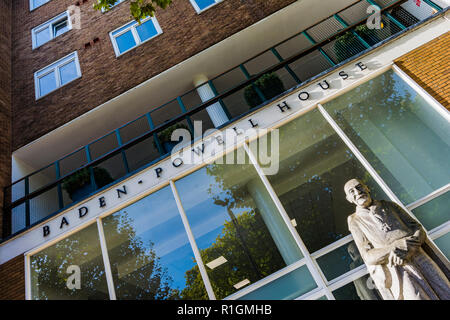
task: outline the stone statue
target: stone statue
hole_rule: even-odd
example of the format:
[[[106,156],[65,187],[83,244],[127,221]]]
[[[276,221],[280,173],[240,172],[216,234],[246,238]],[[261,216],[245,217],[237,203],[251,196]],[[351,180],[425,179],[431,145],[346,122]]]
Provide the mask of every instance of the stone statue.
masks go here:
[[[398,205],[392,202],[372,200],[368,187],[358,179],[352,179],[346,183],[344,187],[346,195],[348,201],[356,205],[356,212],[348,217],[348,226],[361,256],[366,265],[375,284],[384,300],[450,300],[450,282],[449,261],[430,243],[422,226]]]

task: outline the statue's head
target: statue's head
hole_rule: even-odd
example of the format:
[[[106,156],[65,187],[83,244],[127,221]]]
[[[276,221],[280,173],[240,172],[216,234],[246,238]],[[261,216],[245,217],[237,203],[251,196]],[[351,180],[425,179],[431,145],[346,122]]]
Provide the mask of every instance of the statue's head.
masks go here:
[[[344,188],[346,195],[346,199],[350,202],[360,207],[367,207],[371,205],[372,201],[369,188],[361,181],[358,179],[351,179],[345,184]]]

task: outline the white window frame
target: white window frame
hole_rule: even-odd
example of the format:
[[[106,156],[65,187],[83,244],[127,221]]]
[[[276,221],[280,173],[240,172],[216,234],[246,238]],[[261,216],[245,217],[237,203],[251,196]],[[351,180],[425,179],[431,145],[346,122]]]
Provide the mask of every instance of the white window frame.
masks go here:
[[[116,0],[116,2],[112,7],[111,5],[111,9],[123,2],[127,0]],[[108,12],[103,8],[101,9],[102,13]]]
[[[66,11],[46,22],[32,29],[32,48],[35,49],[44,44],[49,42],[57,37],[54,31],[54,27],[61,22],[65,20],[67,20],[67,22],[68,30],[57,36],[59,36],[71,30],[72,28],[72,23],[70,17],[70,15],[68,11]],[[37,43],[37,34],[45,29],[49,29],[49,30],[51,37],[48,41],[39,45]]]
[[[215,3],[203,9],[200,9],[198,5],[195,0],[190,0],[191,3],[195,10],[196,10],[197,14],[199,14],[211,8],[221,2],[223,1],[221,0],[214,0],[215,2]]]
[[[142,20],[141,19],[141,24],[151,19],[158,33],[155,35],[143,41],[140,38],[136,28],[138,25],[138,21],[123,30],[120,33],[113,35],[113,33],[122,28],[133,21],[131,21],[125,24],[120,27],[115,29],[109,33],[110,37],[116,56],[116,58],[134,49],[144,43],[158,36],[163,33],[163,32],[156,18],[157,17],[148,17]],[[119,48],[116,41],[116,38],[131,30],[134,39],[136,43],[135,46],[123,52],[120,52]]]
[[[44,3],[40,5],[35,7],[34,4],[34,0],[29,0],[30,2],[29,1],[30,5],[30,11],[32,11],[37,8],[51,1],[52,0],[48,0]]]
[[[70,54],[47,66],[39,70],[34,73],[35,86],[35,90],[36,100],[37,100],[64,86],[81,77],[82,76],[77,51]],[[55,74],[56,85],[55,89],[43,95],[40,95],[39,79],[44,76],[52,72]],[[66,65],[74,60],[76,67],[77,73],[77,77],[64,84],[61,84],[60,74],[59,72],[60,68]]]

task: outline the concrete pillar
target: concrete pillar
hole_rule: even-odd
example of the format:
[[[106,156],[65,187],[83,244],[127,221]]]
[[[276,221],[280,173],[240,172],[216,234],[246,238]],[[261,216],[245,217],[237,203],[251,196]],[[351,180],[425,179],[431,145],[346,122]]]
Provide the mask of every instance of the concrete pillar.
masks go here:
[[[194,78],[194,85],[197,87],[197,91],[203,103],[215,97],[215,95],[211,87],[208,82],[208,78],[204,75],[200,75]],[[227,122],[229,120],[227,116],[220,103],[217,102],[205,108],[211,120],[216,128]],[[198,86],[203,83],[204,85]]]

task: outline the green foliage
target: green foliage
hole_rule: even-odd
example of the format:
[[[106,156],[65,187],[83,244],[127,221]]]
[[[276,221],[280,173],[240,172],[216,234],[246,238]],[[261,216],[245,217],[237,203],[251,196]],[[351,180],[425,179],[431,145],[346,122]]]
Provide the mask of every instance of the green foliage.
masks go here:
[[[158,137],[161,143],[167,142],[171,142],[172,141],[171,138],[173,131],[175,131],[177,129],[184,129],[188,130],[188,127],[182,123],[178,123],[176,124],[171,126],[165,129],[158,134]]]
[[[130,0],[130,11],[131,15],[134,19],[140,23],[141,20],[149,16],[153,17],[158,7],[164,9],[171,4],[173,0]],[[115,4],[118,0],[98,0],[93,6],[95,10],[102,10],[107,11],[111,9]]]
[[[84,168],[76,172],[72,175],[65,179],[63,185],[63,189],[67,191],[69,195],[73,194],[73,193],[82,188],[86,185],[90,184],[90,173],[88,168]],[[96,183],[98,187],[104,186],[114,181],[114,180],[106,169],[99,167],[95,167],[93,170]]]
[[[255,81],[254,85],[247,86],[244,90],[244,97],[247,103],[251,108],[255,107],[259,105],[263,102],[256,90],[255,86],[259,89],[266,99],[268,100],[284,92],[285,88],[283,83],[275,73],[267,73]]]

